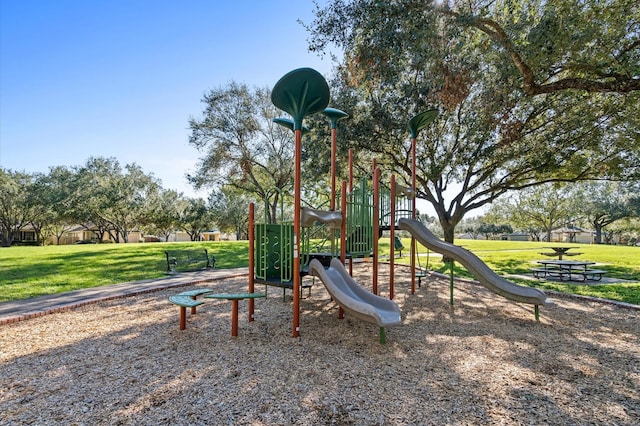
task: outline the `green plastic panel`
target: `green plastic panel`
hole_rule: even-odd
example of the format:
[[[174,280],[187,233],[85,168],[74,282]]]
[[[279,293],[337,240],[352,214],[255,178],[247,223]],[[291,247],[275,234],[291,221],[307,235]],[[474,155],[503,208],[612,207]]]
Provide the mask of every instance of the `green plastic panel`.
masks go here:
[[[330,96],[329,86],[323,76],[317,71],[311,68],[301,68],[292,71],[284,75],[275,85],[272,91],[271,98],[274,105],[290,114],[294,122],[294,130],[302,130],[302,122],[305,116],[321,111],[326,108],[329,102]]]

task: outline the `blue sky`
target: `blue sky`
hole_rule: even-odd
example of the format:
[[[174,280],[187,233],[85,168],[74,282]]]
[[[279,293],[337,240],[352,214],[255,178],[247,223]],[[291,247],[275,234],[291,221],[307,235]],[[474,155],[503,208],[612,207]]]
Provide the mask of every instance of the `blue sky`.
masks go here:
[[[273,86],[285,73],[300,67],[313,67],[328,78],[332,65],[329,58],[308,52],[308,34],[298,20],[309,23],[313,20],[313,0],[182,0],[116,0],[102,1],[80,0],[0,0],[0,167],[31,172],[47,172],[49,167],[83,165],[90,156],[116,157],[122,165],[135,162],[161,180],[165,188],[177,189],[191,196],[195,194],[183,176],[195,168],[199,153],[187,144],[189,116],[200,116],[203,110],[202,97],[207,90],[223,86],[233,80],[255,86]]]

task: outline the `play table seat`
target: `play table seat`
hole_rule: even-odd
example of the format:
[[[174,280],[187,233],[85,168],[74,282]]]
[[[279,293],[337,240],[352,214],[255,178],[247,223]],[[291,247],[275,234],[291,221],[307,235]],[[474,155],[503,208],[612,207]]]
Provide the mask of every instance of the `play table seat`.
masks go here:
[[[179,329],[183,331],[186,327],[186,308],[188,307],[193,309],[197,306],[205,303],[203,301],[195,300],[191,296],[187,295],[173,295],[169,297],[169,301],[174,304],[179,306]]]
[[[232,316],[231,320],[232,324],[232,336],[237,338],[238,332],[238,301],[245,299],[253,299],[258,298],[265,297],[265,294],[257,293],[220,293],[216,294],[207,294],[203,297],[213,299],[221,299],[230,300],[232,303]]]
[[[198,296],[213,292],[214,290],[204,288],[206,289],[197,289],[185,291],[178,294],[178,296],[187,296],[191,298],[192,300],[196,300]],[[196,307],[194,306],[192,307],[191,308],[191,313],[192,315],[196,314]]]

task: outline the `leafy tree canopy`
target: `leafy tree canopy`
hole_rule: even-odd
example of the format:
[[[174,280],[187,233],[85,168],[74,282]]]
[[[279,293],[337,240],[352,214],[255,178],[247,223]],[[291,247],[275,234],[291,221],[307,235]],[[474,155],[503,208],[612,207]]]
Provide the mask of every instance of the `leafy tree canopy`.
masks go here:
[[[232,82],[226,86],[212,90],[204,96],[202,102],[206,105],[201,118],[190,118],[189,125],[191,132],[189,142],[203,153],[197,171],[188,177],[197,189],[206,186],[217,188],[227,185],[254,195],[261,200],[267,200],[270,206],[269,221],[274,215],[282,189],[291,187],[293,174],[293,134],[288,130],[274,123],[272,119],[278,117],[279,111],[271,102],[269,90],[258,88],[251,89],[247,85]]]
[[[491,202],[510,190],[517,190],[544,183],[598,179],[637,179],[640,175],[640,125],[636,110],[640,97],[640,11],[635,2],[624,0],[601,2],[559,1],[484,1],[432,3],[415,0],[381,1],[371,0],[337,0],[316,12],[316,20],[310,25],[312,49],[321,51],[336,46],[345,53],[334,84],[335,104],[352,115],[346,137],[354,147],[378,157],[380,165],[408,180],[411,172],[410,153],[406,124],[411,116],[435,106],[440,110],[440,118],[418,136],[418,195],[433,204],[447,241],[453,241],[454,228],[467,212]]]

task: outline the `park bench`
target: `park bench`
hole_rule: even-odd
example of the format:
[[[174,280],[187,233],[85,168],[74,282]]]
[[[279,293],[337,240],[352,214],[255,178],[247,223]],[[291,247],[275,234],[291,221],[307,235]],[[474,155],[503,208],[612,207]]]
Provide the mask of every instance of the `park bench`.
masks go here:
[[[181,272],[207,269],[211,269],[215,268],[216,259],[214,255],[209,255],[207,249],[197,250],[178,250],[165,251],[166,261],[167,267],[166,272],[169,273],[181,271]]]
[[[196,296],[198,296],[214,292],[210,289],[197,289],[193,290],[185,291],[175,295],[169,296],[169,301],[174,304],[179,306],[179,318],[180,330],[184,330],[186,327],[186,308],[191,308],[191,315],[196,314],[196,307],[204,303],[203,301],[198,301]]]

